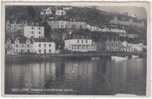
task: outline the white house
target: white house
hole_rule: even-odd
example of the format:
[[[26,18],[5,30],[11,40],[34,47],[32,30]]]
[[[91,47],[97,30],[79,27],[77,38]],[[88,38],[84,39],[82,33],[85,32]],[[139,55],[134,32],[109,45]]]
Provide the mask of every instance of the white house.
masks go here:
[[[11,55],[27,54],[30,53],[39,54],[43,54],[56,53],[56,49],[55,42],[45,41],[47,40],[41,39],[29,39],[25,37],[18,37],[14,40],[8,39],[6,43],[6,54]]]
[[[28,38],[43,38],[44,36],[44,27],[42,26],[25,26],[24,29],[24,36]]]
[[[127,46],[135,50],[135,51],[139,51],[139,52],[143,51],[144,45],[142,43],[136,44],[128,43]]]
[[[60,16],[66,15],[66,11],[64,10],[58,9],[57,11],[56,9],[55,15]]]
[[[65,45],[65,50],[73,51],[82,52],[95,51],[96,51],[96,46],[95,42],[90,39],[69,39],[64,41]]]
[[[56,53],[56,46],[54,42],[47,41],[43,40],[38,40],[33,42],[33,47],[34,53],[39,54],[45,54]]]
[[[49,15],[53,14],[52,11],[52,9],[51,8],[47,8],[45,9],[41,9],[43,10],[39,13],[42,15]]]
[[[62,20],[58,21],[49,21],[48,23],[52,29],[69,29],[73,28],[74,29],[87,29],[87,24],[85,22],[73,21],[67,21]]]
[[[20,36],[21,37],[16,37],[16,39],[15,40],[9,39],[7,40],[6,47],[7,47],[6,50],[6,54],[13,55],[24,54],[29,53],[33,53],[32,47],[33,41],[30,39],[28,39],[24,37]]]

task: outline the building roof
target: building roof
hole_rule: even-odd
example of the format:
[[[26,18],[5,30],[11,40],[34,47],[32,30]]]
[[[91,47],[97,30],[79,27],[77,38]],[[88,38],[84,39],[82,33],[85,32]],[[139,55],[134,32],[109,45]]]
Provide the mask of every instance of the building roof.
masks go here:
[[[38,42],[52,42],[52,40],[45,38],[33,38],[33,41]]]
[[[27,37],[20,35],[15,36],[6,38],[6,41],[11,40],[11,43],[14,43],[15,40],[19,40],[20,43],[26,43],[27,40],[34,41],[32,39],[26,38]]]

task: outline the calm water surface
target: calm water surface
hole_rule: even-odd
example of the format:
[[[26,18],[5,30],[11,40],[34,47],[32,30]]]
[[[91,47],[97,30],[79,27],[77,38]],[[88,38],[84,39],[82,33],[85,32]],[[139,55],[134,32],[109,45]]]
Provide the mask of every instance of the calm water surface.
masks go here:
[[[146,77],[146,60],[144,59],[128,59],[130,60],[116,62],[116,61],[102,59],[98,60],[91,60],[87,59],[89,60],[72,60],[48,62],[41,62],[37,63],[35,62],[31,63],[17,64],[7,64],[5,70],[5,92],[8,94],[93,94],[100,95],[105,94],[103,95],[122,93],[128,94],[145,95]]]

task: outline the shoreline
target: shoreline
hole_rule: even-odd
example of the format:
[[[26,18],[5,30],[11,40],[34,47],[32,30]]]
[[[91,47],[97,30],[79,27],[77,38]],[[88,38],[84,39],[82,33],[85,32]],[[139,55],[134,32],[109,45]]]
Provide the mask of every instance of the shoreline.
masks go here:
[[[51,61],[58,61],[65,60],[63,61],[68,60],[75,60],[80,59],[78,60],[82,59],[83,60],[88,59],[92,60],[90,59],[95,59],[95,60],[100,58],[111,60],[113,55],[114,56],[117,54],[112,55],[114,54],[102,53],[101,55],[98,53],[59,53],[61,54],[57,53],[59,54],[46,54],[48,55],[40,54],[42,55],[34,54],[28,54],[12,55],[5,55],[5,63],[19,63],[32,62],[36,62]],[[122,55],[120,54],[116,57],[120,57],[124,58],[128,56],[126,55]],[[128,58],[131,59],[133,55],[129,55]],[[140,57],[139,55],[138,57]]]

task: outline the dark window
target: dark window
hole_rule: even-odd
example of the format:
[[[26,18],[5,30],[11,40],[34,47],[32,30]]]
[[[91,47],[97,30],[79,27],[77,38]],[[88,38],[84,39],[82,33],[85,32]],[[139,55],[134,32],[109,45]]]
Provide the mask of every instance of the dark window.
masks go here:
[[[77,43],[79,43],[79,40],[77,40]]]
[[[44,53],[46,53],[46,49],[44,49]]]
[[[40,34],[41,34],[40,30],[39,33]]]
[[[44,47],[46,47],[46,44],[44,44]]]
[[[41,47],[41,44],[39,44],[39,47]]]
[[[26,46],[29,47],[29,44]]]
[[[34,29],[33,26],[32,29]]]
[[[35,32],[31,31],[32,34]]]
[[[27,52],[29,53],[30,51],[28,48]]]
[[[49,44],[49,47],[51,47],[51,44]]]
[[[82,25],[80,25],[80,29],[82,29]]]
[[[40,26],[39,29],[40,31]]]
[[[18,45],[15,46],[18,47]]]
[[[39,50],[39,53],[41,53],[41,50]]]
[[[72,28],[75,28],[75,25],[72,25]]]
[[[86,43],[88,43],[88,40],[86,40]]]
[[[49,53],[51,53],[51,49],[49,49]]]
[[[83,43],[83,40],[81,40],[81,43]]]

